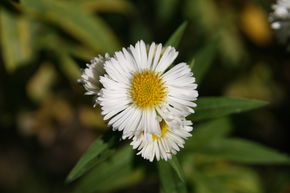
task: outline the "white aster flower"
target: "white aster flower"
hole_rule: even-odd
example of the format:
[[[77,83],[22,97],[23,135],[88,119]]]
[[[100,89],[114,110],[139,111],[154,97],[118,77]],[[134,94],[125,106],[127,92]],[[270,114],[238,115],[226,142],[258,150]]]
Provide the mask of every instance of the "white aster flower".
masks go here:
[[[123,48],[122,51],[116,52],[114,56],[104,63],[105,75],[100,77],[100,82],[104,85],[100,92],[98,100],[102,108],[102,112],[105,120],[109,119],[109,124],[116,130],[123,131],[123,138],[130,138],[141,133],[149,139],[151,135],[162,136],[160,125],[160,121],[166,121],[170,128],[176,128],[182,125],[182,121],[185,117],[194,112],[192,108],[196,106],[194,102],[198,95],[196,88],[195,79],[189,67],[186,63],[180,63],[171,68],[170,67],[179,53],[171,46],[164,48],[159,44],[152,43],[148,48],[143,41],[138,41],[135,46],[131,46],[127,49]]]
[[[101,83],[99,81],[100,76],[102,76],[105,74],[104,65],[105,62],[110,59],[109,55],[105,53],[105,57],[104,57],[100,55],[99,56],[92,59],[90,64],[86,64],[87,68],[85,68],[81,76],[81,79],[79,79],[79,82],[81,82],[86,90],[86,95],[93,95],[97,96],[99,92],[102,87]]]
[[[136,154],[141,154],[141,156],[145,159],[152,161],[156,158],[158,162],[161,159],[167,160],[172,158],[172,156],[176,154],[180,149],[184,147],[185,139],[186,139],[191,136],[190,132],[192,131],[192,125],[191,121],[185,120],[185,118],[179,128],[171,128],[167,125],[165,121],[160,122],[161,132],[161,136],[151,135],[152,140],[150,141],[149,141],[144,138],[144,134],[142,132],[140,135],[134,136],[133,140],[131,143],[134,149],[138,149],[140,151]]]
[[[273,10],[274,10],[271,14],[269,19],[272,24],[271,25],[277,34],[278,39],[282,42],[286,43],[289,41],[290,35],[290,0],[278,0],[277,3],[272,6]]]

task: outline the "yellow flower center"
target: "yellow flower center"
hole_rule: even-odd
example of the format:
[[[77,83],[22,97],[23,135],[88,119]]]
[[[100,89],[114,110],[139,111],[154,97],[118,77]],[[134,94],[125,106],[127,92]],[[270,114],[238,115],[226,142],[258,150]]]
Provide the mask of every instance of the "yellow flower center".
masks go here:
[[[160,124],[161,132],[161,136],[160,137],[153,134],[152,135],[153,140],[158,140],[158,139],[163,137],[168,131],[168,126],[164,120],[162,120]]]
[[[133,102],[137,107],[144,108],[152,108],[163,102],[164,99],[167,93],[166,92],[166,87],[165,87],[163,82],[158,73],[154,73],[153,71],[142,71],[144,72],[139,72],[134,75],[132,81],[131,95],[133,100]]]

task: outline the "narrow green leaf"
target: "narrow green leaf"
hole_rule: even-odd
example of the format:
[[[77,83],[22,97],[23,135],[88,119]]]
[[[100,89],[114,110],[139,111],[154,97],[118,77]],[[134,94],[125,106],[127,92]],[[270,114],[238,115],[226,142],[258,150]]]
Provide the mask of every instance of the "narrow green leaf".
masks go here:
[[[206,144],[210,141],[220,138],[224,137],[229,134],[230,130],[231,132],[232,126],[230,120],[226,118],[220,118],[201,124],[200,124],[195,127],[197,129],[192,133],[192,137],[188,139],[186,143],[185,150],[187,150],[191,151],[196,148],[200,148],[200,147],[205,145]]]
[[[219,117],[227,115],[234,113],[240,113],[246,111],[247,111],[258,108],[264,106],[268,104],[267,102],[258,100],[242,99],[233,98],[221,97],[202,97],[197,100],[197,106],[195,109],[195,113],[189,116],[189,119],[195,121],[213,118]]]
[[[284,154],[280,153],[273,149],[264,146],[257,143],[242,139],[236,138],[230,139],[219,139],[212,141],[206,146],[197,150],[197,153],[203,154],[211,157],[225,159],[238,162],[256,164],[290,164],[290,157]]]
[[[142,172],[139,170],[133,170],[133,151],[130,146],[126,145],[126,146],[119,150],[109,159],[107,161],[100,164],[95,167],[86,175],[85,175],[77,185],[74,191],[76,193],[84,193],[103,192],[107,192],[123,187],[133,184],[139,181],[142,176]]]
[[[183,35],[185,30],[187,26],[187,22],[186,21],[182,23],[178,28],[171,36],[167,42],[166,41],[165,46],[172,46],[176,48],[177,48]]]
[[[97,164],[99,163],[110,156],[112,154],[112,150],[109,149],[110,146],[109,143],[104,143],[103,140],[99,139],[97,139],[89,148],[83,155],[75,166],[71,171],[68,176],[66,180],[66,182],[70,182],[76,179],[82,175]]]
[[[98,17],[91,14],[87,12],[83,9],[72,2],[65,1],[49,0],[21,0],[24,10],[28,13],[39,17],[39,19],[44,19],[49,21],[59,26],[64,30],[82,42],[86,45],[89,46],[97,51],[104,52],[112,52],[119,48],[119,44],[116,38],[110,28]]]
[[[185,182],[184,178],[184,174],[183,169],[180,164],[179,161],[176,156],[173,156],[171,160],[168,161],[169,163],[175,171],[178,176],[183,183]]]
[[[200,84],[205,74],[208,70],[210,66],[213,61],[217,51],[218,46],[218,41],[216,40],[212,41],[210,41],[200,50],[195,54],[192,61],[194,61],[194,65],[191,66],[197,83]]]
[[[187,191],[187,189],[185,183],[180,180],[180,179],[173,170],[172,168],[167,162],[163,161],[159,161],[158,164],[159,175],[162,187],[162,190],[166,193],[186,193]]]
[[[1,8],[0,13],[0,33],[2,41],[2,44],[1,44],[3,52],[2,51],[5,67],[8,72],[12,72],[22,65],[30,59],[32,55],[32,46],[30,41],[31,39],[30,23],[26,18],[20,17],[8,12]]]
[[[189,62],[189,66],[192,70],[194,67],[195,63],[195,59],[192,59],[190,63]]]

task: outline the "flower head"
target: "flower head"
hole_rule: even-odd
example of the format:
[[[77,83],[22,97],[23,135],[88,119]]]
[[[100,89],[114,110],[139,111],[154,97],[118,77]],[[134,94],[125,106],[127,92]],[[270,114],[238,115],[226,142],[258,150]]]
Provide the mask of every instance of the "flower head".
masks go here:
[[[272,6],[273,10],[274,10],[270,16],[270,20],[272,28],[276,31],[278,38],[281,42],[287,43],[288,40],[289,42],[290,34],[290,1],[288,0],[278,0],[277,3]]]
[[[194,113],[193,109],[196,105],[194,102],[198,96],[197,85],[190,68],[186,63],[172,64],[179,53],[172,46],[164,47],[160,44],[153,43],[147,47],[143,41],[139,41],[135,45],[121,51],[116,52],[113,57],[106,56],[104,57],[100,56],[92,61],[83,72],[81,81],[89,94],[98,96],[96,101],[101,107],[104,118],[113,129],[123,132],[122,139],[131,138],[133,148],[138,149],[140,154],[146,159],[153,161],[155,157],[157,160],[162,159],[168,160],[182,148],[185,139],[191,136],[192,126],[192,122],[185,119],[189,114]]]
[[[152,43],[148,48],[143,41],[138,41],[136,45],[115,53],[114,57],[104,63],[104,67],[105,71],[105,75],[100,77],[100,81],[103,85],[98,99],[102,108],[102,112],[105,120],[109,119],[109,124],[116,130],[123,131],[123,138],[131,138],[142,133],[149,138],[153,134],[157,136],[161,136],[160,121],[165,120],[170,127],[175,127],[181,124],[183,118],[193,112],[192,107],[196,106],[194,101],[198,95],[196,88],[195,79],[189,67],[186,63],[180,63],[169,69],[173,63],[178,54],[174,48],[170,46],[165,48],[160,44]]]
[[[172,156],[176,154],[184,145],[186,139],[191,136],[190,132],[192,131],[192,125],[191,121],[188,121],[184,119],[181,126],[177,128],[172,128],[168,126],[164,120],[160,122],[161,134],[161,136],[157,136],[153,134],[149,137],[151,137],[151,140],[149,141],[145,138],[143,133],[139,134],[141,135],[134,136],[133,140],[131,143],[134,149],[138,149],[139,150],[138,154],[142,154],[140,155],[145,159],[152,161],[153,161],[155,157],[158,161],[161,159],[167,160],[172,158]]]

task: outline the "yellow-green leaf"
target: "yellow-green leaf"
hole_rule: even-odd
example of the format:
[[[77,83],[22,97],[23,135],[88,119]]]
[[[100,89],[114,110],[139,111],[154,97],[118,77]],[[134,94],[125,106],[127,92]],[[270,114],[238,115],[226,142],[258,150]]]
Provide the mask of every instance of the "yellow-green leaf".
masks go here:
[[[126,14],[134,12],[134,6],[127,0],[90,0],[74,0],[74,4],[75,3],[87,10],[91,12],[95,11],[98,12],[117,12],[121,13]]]
[[[32,54],[31,36],[30,25],[29,21],[23,17],[17,16],[1,8],[0,13],[0,27],[1,33],[0,31],[2,42],[2,51],[5,67],[8,72],[12,72],[18,68],[26,63],[31,58]]]
[[[108,52],[112,53],[119,48],[119,43],[117,39],[110,28],[105,24],[101,18],[97,17],[86,11],[72,2],[65,1],[51,0],[21,0],[24,10],[28,13],[38,17],[40,19],[47,20],[57,25],[80,41],[89,46],[97,51],[102,52]]]

